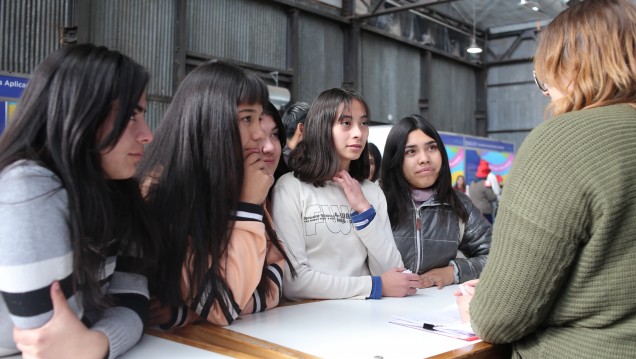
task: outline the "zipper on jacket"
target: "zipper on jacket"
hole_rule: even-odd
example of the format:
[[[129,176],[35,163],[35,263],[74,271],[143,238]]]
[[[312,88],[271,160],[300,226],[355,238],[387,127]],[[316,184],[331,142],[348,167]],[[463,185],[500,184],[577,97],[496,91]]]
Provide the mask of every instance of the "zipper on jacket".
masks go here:
[[[415,224],[416,228],[416,234],[415,238],[416,242],[417,254],[416,268],[414,273],[419,273],[419,269],[421,260],[421,246],[422,248],[421,239],[420,241],[421,237],[420,231],[421,227],[421,220],[420,216],[419,211],[413,200],[412,201],[413,207],[415,212],[416,220]]]

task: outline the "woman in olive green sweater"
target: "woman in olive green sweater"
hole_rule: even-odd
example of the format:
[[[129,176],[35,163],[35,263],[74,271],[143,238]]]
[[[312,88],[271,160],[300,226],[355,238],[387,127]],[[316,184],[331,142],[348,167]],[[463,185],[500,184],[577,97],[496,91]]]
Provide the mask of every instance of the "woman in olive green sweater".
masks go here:
[[[456,293],[462,315],[470,320],[474,330],[483,340],[495,343],[512,343],[514,358],[636,358],[636,211],[636,6],[628,0],[587,0],[571,7],[555,18],[541,35],[535,59],[537,85],[552,100],[549,109],[554,117],[533,130],[520,149],[508,179],[495,224],[490,255],[479,282],[467,283],[466,294]]]

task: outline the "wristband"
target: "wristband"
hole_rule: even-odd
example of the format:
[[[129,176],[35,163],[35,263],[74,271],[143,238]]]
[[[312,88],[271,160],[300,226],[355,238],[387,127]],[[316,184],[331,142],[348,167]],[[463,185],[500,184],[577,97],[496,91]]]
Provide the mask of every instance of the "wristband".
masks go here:
[[[371,293],[367,299],[381,299],[382,297],[382,281],[380,276],[373,276],[371,277],[372,281],[372,288]]]
[[[357,211],[352,211],[350,216],[353,224],[356,230],[361,230],[368,226],[370,222],[375,218],[376,212],[373,206],[361,213],[355,212]]]

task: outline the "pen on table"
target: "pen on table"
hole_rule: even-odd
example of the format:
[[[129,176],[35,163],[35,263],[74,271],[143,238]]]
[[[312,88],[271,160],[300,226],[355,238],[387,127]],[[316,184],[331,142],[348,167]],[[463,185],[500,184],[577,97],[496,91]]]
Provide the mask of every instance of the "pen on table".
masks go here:
[[[423,329],[431,330],[435,330],[436,327],[441,327],[444,325],[439,325],[428,323],[423,323]]]

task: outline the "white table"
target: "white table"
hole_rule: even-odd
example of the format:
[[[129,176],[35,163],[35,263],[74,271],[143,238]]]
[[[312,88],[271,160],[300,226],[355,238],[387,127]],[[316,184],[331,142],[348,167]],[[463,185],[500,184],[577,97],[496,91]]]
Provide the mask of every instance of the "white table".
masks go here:
[[[225,358],[229,357],[244,358],[362,358],[366,359],[423,358],[434,356],[438,359],[460,358],[502,358],[510,356],[509,348],[476,341],[467,342],[389,323],[394,315],[410,317],[414,314],[435,313],[453,304],[455,300],[452,293],[457,286],[451,286],[441,290],[434,288],[419,290],[416,295],[403,298],[384,298],[380,300],[330,300],[288,305],[241,318],[228,327],[220,327],[203,322],[166,332],[149,329],[138,344],[122,357],[126,359],[157,358]]]
[[[144,335],[140,341],[130,350],[118,358],[125,359],[173,359],[177,358],[200,359],[231,358],[231,357],[220,354],[210,351],[183,344],[149,335]],[[2,359],[22,359],[22,355],[13,355]]]
[[[121,359],[173,359],[177,358],[200,359],[227,358],[232,358],[230,357],[210,351],[179,343],[149,335],[144,335],[139,343],[121,357]]]
[[[280,307],[261,313],[244,317],[236,321],[226,329],[300,351],[314,356],[328,358],[350,358],[383,359],[398,358],[403,359],[428,357],[476,343],[451,338],[389,323],[394,315],[405,316],[415,313],[433,313],[447,307],[456,301],[452,293],[458,287],[454,285],[440,290],[433,288],[421,290],[415,295],[402,298],[384,298],[380,300],[330,300]]]

